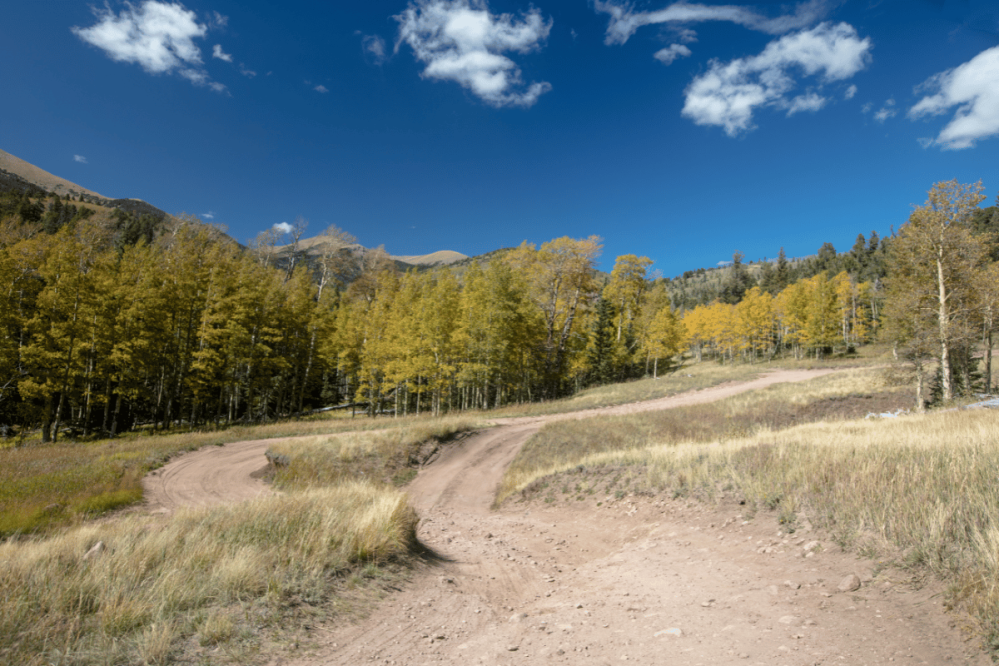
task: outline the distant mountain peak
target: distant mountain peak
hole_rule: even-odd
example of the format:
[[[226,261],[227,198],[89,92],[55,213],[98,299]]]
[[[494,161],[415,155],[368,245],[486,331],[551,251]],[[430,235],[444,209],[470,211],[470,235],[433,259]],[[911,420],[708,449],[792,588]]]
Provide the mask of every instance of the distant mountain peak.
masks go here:
[[[49,192],[53,192],[62,196],[72,193],[81,194],[100,199],[107,199],[107,197],[50,173],[0,149],[0,169],[17,175],[31,183]]]

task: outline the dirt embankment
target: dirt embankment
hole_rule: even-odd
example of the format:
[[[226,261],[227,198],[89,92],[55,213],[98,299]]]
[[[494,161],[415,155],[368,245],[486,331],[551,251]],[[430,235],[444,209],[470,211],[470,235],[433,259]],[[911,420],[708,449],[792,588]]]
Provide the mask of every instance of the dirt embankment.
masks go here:
[[[706,402],[783,381],[801,381],[830,371],[793,371],[653,401],[579,413],[500,420],[499,426],[464,440],[419,474],[409,489],[420,516],[419,539],[440,556],[366,620],[354,625],[328,627],[316,634],[317,650],[297,658],[276,657],[271,664],[310,666],[325,664],[618,664],[900,664],[990,663],[953,625],[958,618],[944,613],[935,588],[914,589],[902,575],[846,553],[807,525],[786,535],[769,515],[750,516],[737,504],[709,507],[681,500],[596,495],[582,501],[509,503],[497,512],[489,509],[504,470],[530,435],[548,421],[605,414],[629,413]],[[183,503],[223,501],[229,483],[241,497],[267,490],[250,473],[263,466],[266,443],[250,442],[207,451],[217,456],[229,448],[235,461],[249,459],[242,471],[220,472],[225,465],[208,455],[182,467],[185,456],[165,467],[155,481],[160,511]]]

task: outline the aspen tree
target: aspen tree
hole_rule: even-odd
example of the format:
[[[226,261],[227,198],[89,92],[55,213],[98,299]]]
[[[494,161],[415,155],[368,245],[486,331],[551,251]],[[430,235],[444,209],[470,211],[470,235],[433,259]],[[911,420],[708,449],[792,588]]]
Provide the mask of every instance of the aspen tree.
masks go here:
[[[614,305],[615,310],[616,340],[621,341],[624,327],[631,324],[638,318],[640,311],[641,298],[648,285],[646,279],[646,268],[654,262],[647,257],[638,257],[632,254],[618,256],[609,281],[602,296]]]
[[[986,255],[982,243],[972,235],[967,226],[979,203],[984,199],[981,183],[964,185],[952,180],[936,183],[929,192],[924,206],[916,207],[889,246],[888,255],[890,280],[888,299],[904,303],[928,321],[922,324],[913,323],[909,328],[928,335],[931,320],[940,367],[941,387],[944,401],[953,399],[953,370],[950,357],[952,348],[968,340],[972,334],[967,323],[975,301],[975,273]],[[893,305],[892,316],[908,319],[908,315]],[[909,330],[898,324],[892,329],[897,332]]]
[[[545,327],[545,339],[543,343],[544,369],[547,395],[554,396],[564,375],[570,340],[578,311],[587,298],[591,298],[597,292],[593,274],[595,263],[602,247],[600,237],[592,236],[586,239],[558,238],[543,244],[539,249],[526,242],[508,255],[508,260],[525,278],[529,285],[532,299],[541,311]]]
[[[678,354],[684,344],[684,336],[683,325],[680,319],[671,311],[669,307],[661,308],[652,321],[643,340],[643,345],[653,359],[653,378],[658,379],[658,365],[660,358],[667,360]]]

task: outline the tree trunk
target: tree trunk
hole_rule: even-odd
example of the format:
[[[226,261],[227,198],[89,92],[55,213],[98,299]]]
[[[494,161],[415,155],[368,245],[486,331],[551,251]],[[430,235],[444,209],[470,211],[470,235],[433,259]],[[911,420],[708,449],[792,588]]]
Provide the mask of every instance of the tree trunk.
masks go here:
[[[985,392],[990,395],[992,391],[992,356],[993,344],[992,329],[990,325],[986,338],[985,363]]]
[[[921,413],[925,412],[925,402],[923,394],[924,392],[924,375],[922,365],[920,362],[916,368],[917,383],[916,390],[916,404],[917,412]]]
[[[944,402],[950,402],[953,398],[953,392],[951,371],[949,355],[949,350],[947,300],[946,285],[945,287],[942,259],[938,254],[936,263],[937,267],[938,298],[939,304],[938,318],[941,352],[940,360],[943,396]]]

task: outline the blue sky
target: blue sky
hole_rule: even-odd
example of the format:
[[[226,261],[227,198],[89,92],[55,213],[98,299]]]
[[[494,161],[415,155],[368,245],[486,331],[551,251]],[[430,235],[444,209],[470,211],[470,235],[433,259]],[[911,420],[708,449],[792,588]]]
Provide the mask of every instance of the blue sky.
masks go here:
[[[826,240],[846,251],[859,232],[889,233],[938,180],[982,181],[993,204],[999,184],[999,4],[984,1],[862,0],[740,4],[550,0],[382,0],[314,3],[217,0],[98,2],[50,0],[9,4],[0,31],[3,101],[0,105],[0,148],[108,197],[140,197],[171,213],[187,212],[225,225],[241,242],[274,225],[305,217],[312,235],[335,223],[367,246],[383,245],[392,254],[420,254],[446,248],[469,254],[562,236],[603,236],[605,270],[620,253],[647,255],[666,276],[724,261],[739,249],[750,259],[775,256],[782,245],[791,257],[812,254]]]

